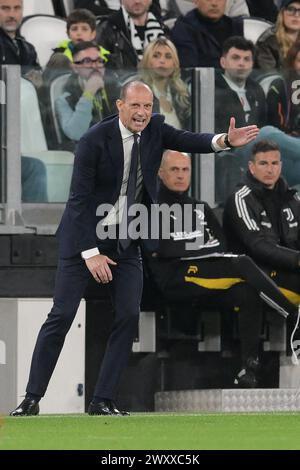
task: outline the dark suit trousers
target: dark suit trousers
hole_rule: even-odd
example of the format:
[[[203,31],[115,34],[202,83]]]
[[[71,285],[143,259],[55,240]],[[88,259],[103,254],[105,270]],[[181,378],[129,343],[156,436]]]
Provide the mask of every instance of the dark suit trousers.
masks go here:
[[[106,350],[94,392],[95,396],[114,400],[121,375],[126,366],[138,324],[140,302],[142,291],[142,265],[137,246],[131,245],[123,254],[113,258],[117,262],[117,266],[112,267],[113,280],[110,284],[110,289],[115,315],[113,326],[107,345]],[[68,259],[60,259],[57,272],[53,307],[46,321],[42,326],[38,336],[32,360],[29,380],[26,391],[40,396],[44,395],[64,343],[65,337],[75,317],[80,301],[84,294],[89,279],[91,275],[87,268],[85,262],[79,257]]]

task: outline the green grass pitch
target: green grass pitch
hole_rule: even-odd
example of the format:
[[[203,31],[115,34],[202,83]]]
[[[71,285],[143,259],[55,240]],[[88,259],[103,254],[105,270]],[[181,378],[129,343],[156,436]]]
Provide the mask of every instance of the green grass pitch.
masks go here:
[[[13,418],[9,417],[0,417],[0,450],[35,449],[63,449],[128,450],[149,449],[166,450],[241,449],[300,449],[300,413],[236,414],[171,414],[137,413],[127,417],[102,417],[83,415],[63,415]]]

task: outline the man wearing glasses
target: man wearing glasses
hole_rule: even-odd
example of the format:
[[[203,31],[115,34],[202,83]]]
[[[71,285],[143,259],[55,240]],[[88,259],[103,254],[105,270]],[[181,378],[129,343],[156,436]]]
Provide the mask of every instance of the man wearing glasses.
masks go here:
[[[66,141],[66,148],[73,149],[74,145],[91,126],[111,114],[115,96],[112,97],[106,86],[104,78],[105,74],[104,58],[101,56],[101,52],[98,45],[92,42],[82,42],[75,45],[73,49],[73,62],[71,66],[73,72],[67,82],[64,88],[64,93],[55,101],[55,107],[57,116]]]

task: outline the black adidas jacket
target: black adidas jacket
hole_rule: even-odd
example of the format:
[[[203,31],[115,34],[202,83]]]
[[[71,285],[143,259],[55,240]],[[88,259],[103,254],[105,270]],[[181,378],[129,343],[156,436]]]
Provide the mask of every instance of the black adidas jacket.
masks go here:
[[[157,285],[163,290],[167,282],[177,269],[180,262],[180,258],[191,258],[195,256],[206,256],[217,252],[222,253],[226,251],[225,238],[221,227],[215,215],[212,210],[206,202],[196,200],[190,197],[185,193],[181,194],[171,191],[161,184],[158,195],[158,202],[160,207],[164,205],[172,209],[169,214],[165,213],[160,222],[159,239],[158,248],[156,252],[150,253],[144,252],[144,256],[146,272],[150,271],[154,277]],[[188,217],[189,223],[183,216],[183,222],[180,218],[180,211]],[[192,250],[188,246],[188,242],[194,245]]]
[[[248,170],[245,180],[229,198],[225,206],[223,221],[223,226],[229,243],[229,247],[233,252],[246,254],[250,256],[260,265],[276,268],[295,270],[299,270],[300,252],[300,201],[296,190],[289,188],[282,176],[278,181],[273,190],[268,189],[254,178]]]

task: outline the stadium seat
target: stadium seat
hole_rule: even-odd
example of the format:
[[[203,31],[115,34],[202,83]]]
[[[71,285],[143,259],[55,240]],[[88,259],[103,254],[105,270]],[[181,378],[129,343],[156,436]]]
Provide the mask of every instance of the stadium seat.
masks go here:
[[[74,155],[70,152],[62,151],[54,151],[48,150],[36,91],[31,82],[23,78],[21,81],[21,155],[32,157],[42,160],[46,167],[47,174],[48,202],[65,202],[68,198],[73,166]]]
[[[74,1],[72,0],[64,0],[62,1],[66,16],[68,16],[74,8]]]
[[[23,15],[24,17],[33,15],[40,14],[54,15],[54,9],[53,5],[52,0],[24,0],[23,5]]]
[[[68,74],[64,74],[57,77],[51,82],[50,89],[50,94],[51,110],[54,127],[56,133],[56,137],[59,144],[61,144],[63,140],[60,126],[57,117],[56,113],[55,104],[57,98],[62,95],[64,87],[70,75],[69,72]]]
[[[279,78],[282,79],[281,75],[278,73],[272,73],[274,72],[266,74],[265,74],[258,77],[256,79],[260,85],[263,89],[265,94],[266,97],[267,95],[271,84],[274,80]]]
[[[272,26],[274,24],[266,20],[259,18],[249,17],[245,17],[243,19],[244,37],[249,40],[250,40],[255,44],[262,33],[267,29]]]
[[[171,30],[174,26],[177,19],[178,18],[169,18],[165,20],[164,19],[164,24]]]
[[[37,15],[25,18],[21,26],[20,31],[21,35],[36,48],[40,64],[42,67],[46,65],[53,51],[51,50],[56,47],[59,42],[68,38],[66,30],[66,22],[64,19],[53,16],[45,15]]]
[[[169,0],[168,4],[168,8],[173,11],[176,12],[178,12],[178,15],[184,15],[194,8],[195,8],[195,4],[194,4],[193,0]]]

